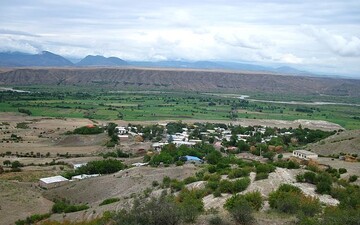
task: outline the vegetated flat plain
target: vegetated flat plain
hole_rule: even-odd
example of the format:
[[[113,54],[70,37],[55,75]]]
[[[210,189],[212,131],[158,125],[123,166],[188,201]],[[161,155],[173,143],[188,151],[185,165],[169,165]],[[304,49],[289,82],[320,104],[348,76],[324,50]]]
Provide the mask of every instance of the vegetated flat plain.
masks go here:
[[[194,92],[158,91],[108,91],[100,86],[96,88],[65,86],[18,86],[17,89],[30,91],[30,93],[5,91],[0,94],[0,112],[16,112],[20,109],[29,110],[30,115],[37,116],[71,118],[85,118],[99,120],[151,121],[162,120],[224,120],[233,121],[241,119],[259,119],[292,120],[304,119],[309,120],[322,120],[332,122],[340,125],[346,129],[360,129],[360,106],[354,105],[310,105],[257,102],[237,98],[242,94],[248,94],[253,99],[299,101],[328,101],[341,103],[345,102],[357,104],[358,99],[347,96],[339,96],[335,97],[323,96],[292,95],[253,93],[249,92],[229,95]]]

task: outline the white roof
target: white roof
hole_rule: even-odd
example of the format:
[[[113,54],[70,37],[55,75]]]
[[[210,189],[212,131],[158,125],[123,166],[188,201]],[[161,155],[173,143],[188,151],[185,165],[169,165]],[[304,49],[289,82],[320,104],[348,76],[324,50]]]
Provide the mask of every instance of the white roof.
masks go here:
[[[41,178],[40,181],[41,181],[48,184],[53,183],[65,181],[68,181],[68,179],[62,176],[55,176],[51,177]]]
[[[295,150],[294,152],[300,153],[306,155],[318,155],[316,153],[305,150]]]
[[[99,174],[93,174],[89,175],[85,174],[80,174],[82,175],[73,176],[72,179],[76,179],[80,180],[93,177],[97,177],[101,175]]]

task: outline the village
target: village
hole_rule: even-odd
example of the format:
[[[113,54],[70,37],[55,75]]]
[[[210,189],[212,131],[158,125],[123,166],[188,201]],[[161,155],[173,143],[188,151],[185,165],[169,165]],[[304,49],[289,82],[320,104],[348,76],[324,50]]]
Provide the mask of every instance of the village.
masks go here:
[[[233,126],[231,123],[227,124],[217,124],[205,123],[187,124],[180,122],[163,123],[147,126],[138,125],[118,126],[114,126],[114,132],[118,139],[117,145],[115,149],[123,143],[130,142],[136,140],[140,142],[147,141],[152,141],[149,149],[138,149],[136,153],[150,156],[161,153],[162,148],[167,145],[172,144],[177,148],[184,146],[191,148],[198,144],[204,143],[212,145],[218,151],[222,152],[223,155],[230,154],[237,154],[237,157],[244,159],[262,162],[266,162],[274,159],[283,159],[296,158],[299,162],[302,160],[310,160],[317,164],[318,154],[301,148],[297,149],[292,147],[289,151],[289,143],[298,144],[299,140],[294,134],[303,128],[294,128],[284,129],[272,128],[264,126],[247,126],[249,127]],[[43,188],[53,188],[74,181],[101,176],[101,174],[77,174],[68,179],[60,175],[42,178],[39,181],[39,186]],[[201,164],[206,162],[205,157],[200,158],[194,155],[184,155],[181,159],[187,163]],[[136,167],[145,166],[149,166],[149,162],[144,162],[141,157],[141,161],[135,162],[130,165]],[[86,165],[86,163],[71,164],[74,170]],[[94,129],[98,126],[92,124],[85,126],[90,129]],[[108,127],[108,124],[103,124],[102,127]],[[341,156],[341,159],[345,160],[345,156]],[[308,128],[305,133],[311,132]],[[286,143],[282,140],[290,140]],[[161,161],[161,166],[165,163]],[[350,158],[347,155],[346,159]]]

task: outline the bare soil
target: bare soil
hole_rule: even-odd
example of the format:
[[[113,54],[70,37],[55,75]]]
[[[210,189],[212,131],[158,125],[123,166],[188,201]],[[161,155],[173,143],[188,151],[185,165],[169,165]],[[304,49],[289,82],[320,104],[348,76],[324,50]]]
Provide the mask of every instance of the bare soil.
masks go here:
[[[326,155],[336,154],[343,153],[356,154],[360,155],[360,130],[352,130],[350,131],[344,131],[335,135],[329,137],[323,140],[313,144],[309,144],[306,149],[308,149],[315,152],[319,154]]]
[[[35,214],[43,214],[49,212],[53,204],[51,201],[43,197],[39,191],[30,184],[10,181],[5,181],[0,179],[0,224],[4,225],[8,225],[13,224],[19,219],[24,219],[28,216]]]

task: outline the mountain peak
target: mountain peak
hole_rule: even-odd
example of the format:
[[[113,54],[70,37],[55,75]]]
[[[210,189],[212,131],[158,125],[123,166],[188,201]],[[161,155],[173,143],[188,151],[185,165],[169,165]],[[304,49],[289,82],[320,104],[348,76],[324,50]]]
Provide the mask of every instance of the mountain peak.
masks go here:
[[[99,55],[89,55],[87,56],[75,65],[82,66],[122,66],[127,65],[129,64],[125,61],[119,58],[115,57],[111,57],[107,58],[103,56]]]

